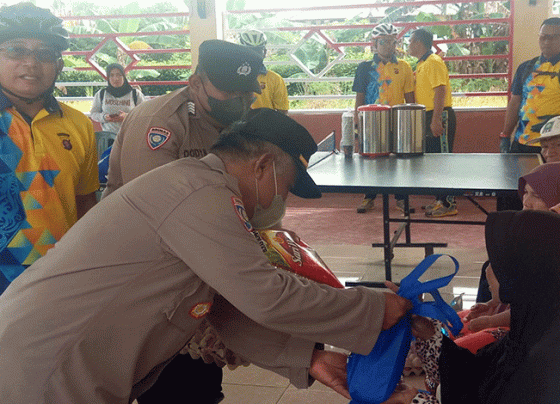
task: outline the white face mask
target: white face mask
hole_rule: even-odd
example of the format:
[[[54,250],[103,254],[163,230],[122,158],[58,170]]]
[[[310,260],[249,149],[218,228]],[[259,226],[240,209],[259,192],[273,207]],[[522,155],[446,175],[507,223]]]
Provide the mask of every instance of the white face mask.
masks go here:
[[[286,206],[282,196],[278,194],[276,173],[275,170],[275,164],[273,160],[273,169],[275,185],[275,195],[269,207],[265,209],[259,204],[259,197],[258,182],[255,177],[257,197],[257,204],[255,208],[253,216],[250,221],[254,228],[259,229],[266,229],[272,227],[281,221],[285,214]]]

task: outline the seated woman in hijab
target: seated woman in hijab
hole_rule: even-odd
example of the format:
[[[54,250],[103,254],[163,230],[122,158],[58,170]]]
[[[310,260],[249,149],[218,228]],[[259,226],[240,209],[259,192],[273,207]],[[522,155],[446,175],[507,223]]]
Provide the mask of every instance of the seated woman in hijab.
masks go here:
[[[500,301],[497,294],[490,283],[495,280],[491,272],[492,268],[487,266],[485,270],[492,298],[488,303],[478,303],[469,310],[459,314],[466,323],[459,338],[455,341],[458,345],[469,349],[474,353],[482,347],[503,337],[504,333],[508,329],[510,321],[509,316],[509,311]],[[527,174],[519,179],[518,192],[523,202],[523,210],[536,210],[547,211],[551,210],[560,203],[560,162],[542,164]]]
[[[91,119],[101,124],[103,130],[117,134],[122,123],[127,114],[137,105],[144,101],[144,96],[138,89],[134,89],[129,83],[126,77],[124,69],[120,64],[115,63],[108,65],[106,71],[108,86],[95,94],[90,114]]]
[[[486,246],[493,270],[500,284],[499,293],[501,301],[510,305],[511,315],[510,331],[503,339],[482,349],[475,354],[458,346],[441,333],[442,325],[438,321],[416,316],[413,320],[413,333],[418,340],[417,348],[429,377],[426,384],[431,394],[419,393],[415,388],[401,384],[385,404],[430,403],[457,404],[557,404],[560,399],[560,250],[560,215],[550,212],[525,210],[516,212],[507,211],[490,213],[486,223]],[[439,385],[439,397],[433,394]]]

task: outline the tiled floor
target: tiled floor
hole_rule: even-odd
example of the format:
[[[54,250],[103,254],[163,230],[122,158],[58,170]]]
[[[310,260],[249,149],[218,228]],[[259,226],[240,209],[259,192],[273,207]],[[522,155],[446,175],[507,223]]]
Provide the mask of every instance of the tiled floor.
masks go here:
[[[258,368],[253,365],[246,368],[240,368],[233,371],[225,370],[224,375],[223,391],[226,398],[222,402],[222,404],[347,404],[348,400],[319,383],[315,383],[308,389],[297,389],[289,384],[287,380],[269,371]],[[408,377],[406,382],[420,388],[424,388],[423,381],[423,376]]]

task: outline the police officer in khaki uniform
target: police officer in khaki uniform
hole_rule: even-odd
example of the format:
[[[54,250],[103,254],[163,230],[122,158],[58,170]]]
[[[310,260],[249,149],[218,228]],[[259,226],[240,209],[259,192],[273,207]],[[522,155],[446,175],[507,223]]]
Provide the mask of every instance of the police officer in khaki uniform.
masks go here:
[[[255,92],[261,92],[257,79],[258,73],[263,66],[261,57],[246,47],[220,40],[209,40],[202,43],[199,49],[199,59],[196,71],[189,79],[189,86],[140,104],[127,117],[123,124],[111,151],[107,186],[104,197],[133,179],[153,169],[182,157],[203,158],[217,139],[221,130],[241,116],[251,105]],[[214,364],[204,364],[202,360],[194,360],[188,355],[179,355],[166,369],[152,388],[138,399],[139,404],[158,404],[164,401],[172,402],[183,401],[182,397],[195,391],[198,395],[194,401],[198,404],[212,404],[220,402],[223,397],[221,385],[222,379],[222,370]]]
[[[0,403],[96,403],[127,404],[137,397],[167,362],[179,352],[205,318],[213,324],[228,347],[251,362],[287,376],[297,387],[305,388],[314,377],[349,398],[346,383],[346,354],[313,349],[316,341],[364,354],[370,353],[380,331],[394,325],[410,307],[411,303],[395,294],[366,288],[338,289],[312,282],[269,265],[250,220],[273,222],[282,217],[288,192],[307,198],[321,196],[318,189],[304,167],[317,146],[306,129],[282,113],[267,109],[250,111],[247,120],[234,125],[202,159],[183,158],[152,171],[123,186],[85,215],[44,258],[40,259],[11,284],[0,298],[0,365],[8,371],[0,372]],[[232,304],[230,312],[225,311],[219,300]]]
[[[146,172],[182,157],[203,158],[217,139],[221,131],[248,110],[254,99],[254,93],[260,93],[261,89],[257,79],[259,72],[263,67],[262,58],[248,47],[220,40],[207,40],[200,45],[198,65],[194,74],[190,77],[188,86],[165,95],[147,101],[137,106],[126,118],[121,128],[111,151],[107,187],[104,193],[105,197],[119,187]]]

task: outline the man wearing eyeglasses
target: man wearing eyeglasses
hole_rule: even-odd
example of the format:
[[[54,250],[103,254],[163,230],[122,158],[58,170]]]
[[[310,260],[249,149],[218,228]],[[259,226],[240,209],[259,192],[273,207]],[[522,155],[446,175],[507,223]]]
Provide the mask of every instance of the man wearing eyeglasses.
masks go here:
[[[518,67],[510,88],[511,96],[507,106],[505,120],[502,132],[499,134],[500,140],[500,151],[514,153],[540,153],[541,147],[530,141],[539,137],[542,126],[552,117],[560,114],[560,84],[559,80],[560,64],[560,18],[555,17],[544,20],[539,31],[539,47],[541,51],[541,55],[523,63]],[[498,198],[498,210],[505,210],[509,209],[522,210],[521,199],[515,198]]]
[[[414,102],[414,80],[412,70],[408,62],[396,57],[396,50],[398,31],[392,24],[383,23],[376,26],[372,31],[372,46],[375,51],[373,60],[360,63],[356,72],[352,89],[356,92],[354,125],[358,125],[358,106],[373,104],[395,105]],[[357,213],[365,213],[373,208],[376,194],[367,194],[361,204],[357,209]],[[403,211],[404,205],[403,198],[397,196],[397,207]]]
[[[62,26],[62,21],[45,9],[39,8],[28,2],[0,8],[0,131],[0,196],[0,293],[31,264],[46,253],[66,232],[69,228],[95,204],[95,191],[99,188],[95,136],[91,121],[80,112],[57,102],[53,95],[55,81],[63,66],[61,52],[68,47],[67,32]]]

